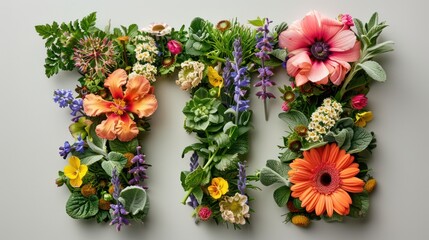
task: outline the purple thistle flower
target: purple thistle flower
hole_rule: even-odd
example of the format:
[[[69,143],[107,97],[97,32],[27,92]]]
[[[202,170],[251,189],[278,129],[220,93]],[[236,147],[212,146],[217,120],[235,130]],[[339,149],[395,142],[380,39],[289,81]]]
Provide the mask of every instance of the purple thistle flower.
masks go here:
[[[271,42],[272,38],[269,34],[269,28],[268,30],[269,24],[273,22],[267,18],[265,23],[263,27],[258,28],[258,32],[262,33],[262,37],[258,39],[256,46],[260,51],[254,55],[261,59],[261,67],[258,69],[259,73],[258,77],[260,80],[253,86],[263,88],[255,94],[258,98],[262,98],[265,102],[266,99],[275,98],[273,94],[267,91],[267,87],[275,86],[275,82],[269,79],[274,75],[270,67],[265,67],[265,61],[269,60],[270,58],[269,54],[273,49]]]
[[[246,175],[245,164],[242,164],[240,161],[238,164],[239,169],[238,180],[238,184],[237,182],[238,190],[241,192],[239,193],[243,195],[245,194],[247,178]]]
[[[131,160],[131,163],[135,166],[127,172],[131,174],[134,176],[133,177],[128,183],[131,185],[137,185],[145,189],[147,189],[147,187],[143,185],[144,180],[148,178],[146,172],[146,171],[149,166],[149,165],[145,163],[145,155],[141,153],[140,154],[141,148],[141,146],[137,146],[136,151],[137,151],[137,155]]]
[[[79,134],[78,138],[73,147],[74,147],[75,151],[82,153],[84,152],[84,147],[85,143],[82,139],[80,135]]]
[[[54,91],[54,97],[53,99],[55,103],[58,103],[61,108],[64,108],[68,106],[73,100],[74,99],[71,90],[58,89]]]
[[[69,106],[72,111],[71,114],[72,116],[76,116],[77,113],[83,110],[83,100],[80,98],[75,98],[77,99],[73,99],[71,103],[70,102]]]
[[[113,197],[116,201],[116,204],[112,204],[110,205],[112,210],[113,210],[112,215],[113,218],[109,225],[113,225],[116,224],[116,228],[119,232],[122,226],[123,225],[127,225],[130,223],[128,219],[124,216],[128,214],[123,205],[119,200],[119,196],[121,191],[120,184],[119,176],[118,176],[116,168],[114,168],[112,172],[112,177],[111,182],[114,187],[113,196]]]
[[[247,110],[249,107],[249,100],[243,100],[247,92],[247,88],[248,88],[250,84],[250,80],[247,74],[247,67],[240,67],[242,60],[242,52],[241,41],[239,37],[233,42],[234,49],[233,53],[234,61],[231,65],[234,72],[230,74],[234,79],[234,97],[235,105],[231,106],[235,111],[240,112]]]
[[[196,151],[195,150],[190,159],[190,170],[191,172],[195,170],[199,165],[198,159],[199,159],[198,155]],[[189,195],[189,200],[187,204],[195,209],[199,205],[197,200],[195,196],[192,194]]]
[[[65,160],[67,156],[70,152],[71,152],[72,148],[69,142],[67,141],[65,141],[63,146],[59,147],[60,153],[59,151],[60,156],[62,156]]]

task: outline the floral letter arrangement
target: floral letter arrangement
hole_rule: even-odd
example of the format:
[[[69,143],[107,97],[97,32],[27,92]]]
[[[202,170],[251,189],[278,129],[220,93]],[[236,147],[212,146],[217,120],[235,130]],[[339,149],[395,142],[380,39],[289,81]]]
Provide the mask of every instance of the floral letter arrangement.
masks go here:
[[[217,223],[232,224],[235,229],[249,222],[251,210],[247,189],[258,188],[250,183],[259,180],[265,185],[283,183],[274,193],[276,204],[290,208],[286,220],[298,225],[308,225],[310,219],[341,220],[342,216],[363,217],[368,209],[368,194],[375,185],[365,162],[375,145],[374,135],[363,128],[372,118],[372,113],[366,110],[368,86],[372,80],[383,81],[387,78],[380,65],[371,59],[377,55],[392,50],[391,42],[377,43],[377,38],[386,24],[379,23],[376,13],[366,25],[348,15],[342,15],[337,19],[330,19],[312,11],[302,21],[296,22],[289,27],[284,22],[269,30],[271,20],[258,18],[250,21],[250,27],[231,21],[223,20],[215,25],[201,18],[195,18],[187,29],[183,25],[178,31],[163,23],[155,23],[140,30],[137,25],[103,30],[95,27],[96,15],[92,13],[81,20],[61,24],[55,23],[36,26],[36,30],[46,42],[47,56],[45,63],[46,76],[50,77],[62,70],[76,70],[81,74],[75,91],[60,89],[54,91],[54,100],[62,108],[70,108],[72,117],[69,129],[74,140],[60,147],[60,156],[69,161],[55,183],[67,186],[71,193],[66,205],[66,213],[76,219],[94,218],[99,222],[109,222],[119,230],[131,220],[142,222],[149,211],[149,200],[144,183],[148,166],[141,141],[149,127],[149,118],[156,110],[158,106],[153,87],[158,76],[177,73],[175,83],[192,97],[183,108],[185,130],[195,136],[198,142],[184,148],[182,156],[190,155],[190,170],[180,172],[180,179],[185,193],[181,203],[191,205],[196,222],[212,219]],[[277,84],[270,79],[274,74],[273,69],[284,66],[291,77],[291,85],[280,88],[284,102],[280,118],[288,123],[289,134],[285,138],[285,146],[279,160],[269,160],[266,167],[254,175],[246,174],[246,156],[249,151],[248,135],[251,128],[250,92],[253,87],[260,89],[254,94],[263,101],[265,119],[268,119],[267,100],[276,98],[268,89]],[[256,72],[258,80],[251,84],[251,75]],[[356,24],[357,33],[350,30]]]
[[[279,114],[279,118],[287,123],[287,134],[284,138],[284,146],[278,160],[268,160],[265,167],[261,170],[260,181],[266,186],[277,183],[281,184],[274,192],[274,199],[278,206],[287,207],[289,211],[286,215],[286,221],[299,226],[308,226],[311,220],[342,221],[344,216],[359,218],[366,216],[369,206],[369,195],[377,183],[370,174],[367,162],[375,146],[375,135],[364,128],[373,119],[373,113],[367,109],[367,95],[371,81],[385,82],[386,78],[384,70],[373,58],[378,55],[393,50],[391,41],[377,43],[377,39],[382,31],[387,25],[383,22],[379,23],[377,13],[373,15],[368,23],[364,24],[358,19],[353,19],[348,15],[340,15],[338,19],[331,19],[314,11],[309,13],[301,20],[295,22],[279,36],[279,46],[289,51],[286,65],[287,72],[291,79],[292,84],[281,89],[284,102],[282,107],[285,112]],[[356,26],[356,33],[350,28]]]

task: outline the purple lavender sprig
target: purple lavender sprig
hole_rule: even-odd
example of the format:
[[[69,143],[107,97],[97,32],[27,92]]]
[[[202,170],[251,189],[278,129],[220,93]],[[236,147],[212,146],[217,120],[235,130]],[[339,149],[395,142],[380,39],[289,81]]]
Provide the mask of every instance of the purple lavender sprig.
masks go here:
[[[114,168],[112,172],[112,177],[111,182],[114,187],[113,196],[116,202],[116,204],[112,204],[110,205],[112,210],[113,210],[112,214],[113,218],[111,222],[110,221],[110,225],[112,225],[116,224],[116,227],[117,231],[121,231],[120,230],[123,225],[129,225],[129,220],[125,217],[128,213],[125,209],[123,205],[119,200],[120,192],[121,192],[119,176],[118,176],[116,168]]]
[[[257,43],[256,48],[260,50],[260,51],[254,54],[261,60],[261,65],[258,69],[259,74],[258,77],[260,80],[254,84],[254,87],[261,87],[261,90],[255,94],[264,101],[264,105],[265,119],[268,120],[268,116],[266,104],[266,99],[275,98],[274,94],[267,91],[267,87],[271,87],[277,84],[269,78],[273,76],[273,73],[271,67],[265,66],[265,61],[270,60],[269,52],[273,51],[272,42],[272,38],[269,34],[269,24],[273,22],[266,18],[265,23],[263,27],[258,28],[258,32],[262,33],[262,37],[258,39]]]
[[[238,178],[238,184],[237,182],[238,189],[240,192],[240,194],[244,195],[246,190],[246,186],[247,180],[246,173],[245,164],[244,164],[240,162],[238,164],[239,171]]]
[[[64,108],[68,106],[71,110],[72,112],[70,113],[71,115],[76,117],[77,113],[81,113],[83,116],[83,100],[80,98],[74,98],[71,90],[59,89],[58,89],[54,91],[54,96],[53,98],[54,102],[59,104],[59,107]]]
[[[144,180],[148,178],[147,175],[146,170],[148,169],[149,165],[145,163],[145,155],[141,153],[141,146],[137,146],[136,151],[137,151],[137,155],[131,160],[131,163],[135,166],[129,170],[128,173],[132,174],[133,178],[128,182],[131,185],[136,185],[142,187],[142,188],[147,189],[147,188],[148,187],[143,185]]]
[[[234,86],[234,97],[235,105],[230,106],[238,113],[244,111],[249,108],[249,100],[245,100],[243,99],[247,93],[247,89],[250,84],[250,79],[247,73],[247,67],[240,67],[242,63],[242,52],[241,41],[238,37],[233,44],[234,50],[233,52],[234,60],[231,64],[233,72],[232,71],[231,76],[234,80],[233,84]]]
[[[191,172],[195,170],[199,165],[198,159],[199,159],[197,152],[196,153],[195,150],[190,159],[190,170]],[[191,193],[189,196],[189,200],[187,204],[193,208],[197,208],[199,204],[195,196]]]
[[[60,156],[66,159],[69,153],[73,150],[78,151],[76,152],[83,153],[84,151],[84,147],[85,143],[82,139],[80,135],[79,135],[76,142],[72,145],[67,141],[65,141],[63,146],[59,147],[59,152]]]

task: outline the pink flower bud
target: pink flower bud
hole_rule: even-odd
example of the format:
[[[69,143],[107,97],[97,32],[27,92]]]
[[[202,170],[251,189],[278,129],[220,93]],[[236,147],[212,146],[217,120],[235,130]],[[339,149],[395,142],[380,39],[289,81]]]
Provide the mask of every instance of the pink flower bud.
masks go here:
[[[170,52],[174,55],[180,54],[182,51],[182,44],[178,41],[174,40],[170,40],[167,44],[167,46]]]
[[[364,94],[359,94],[353,97],[352,96],[351,102],[352,108],[357,109],[355,110],[360,110],[367,106],[368,99],[367,98]]]
[[[287,102],[284,102],[282,105],[282,110],[286,112],[287,112],[291,109],[290,108]]]
[[[354,26],[354,22],[352,16],[348,14],[340,14],[338,17],[339,21],[343,23],[343,24],[349,28],[353,26]]]
[[[211,209],[205,206],[204,206],[199,209],[198,214],[199,218],[204,221],[208,220],[211,216],[212,212]]]

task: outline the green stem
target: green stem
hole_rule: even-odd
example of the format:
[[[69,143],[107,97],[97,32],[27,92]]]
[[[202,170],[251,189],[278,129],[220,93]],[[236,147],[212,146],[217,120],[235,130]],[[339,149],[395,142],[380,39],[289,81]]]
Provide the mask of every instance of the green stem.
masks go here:
[[[185,194],[184,198],[183,198],[181,202],[184,206],[186,203],[186,201],[194,189],[194,187],[193,187],[189,189],[188,189]],[[212,162],[214,158],[215,157],[218,150],[216,150],[213,155],[209,158],[208,162],[204,165],[203,170],[206,170]]]

